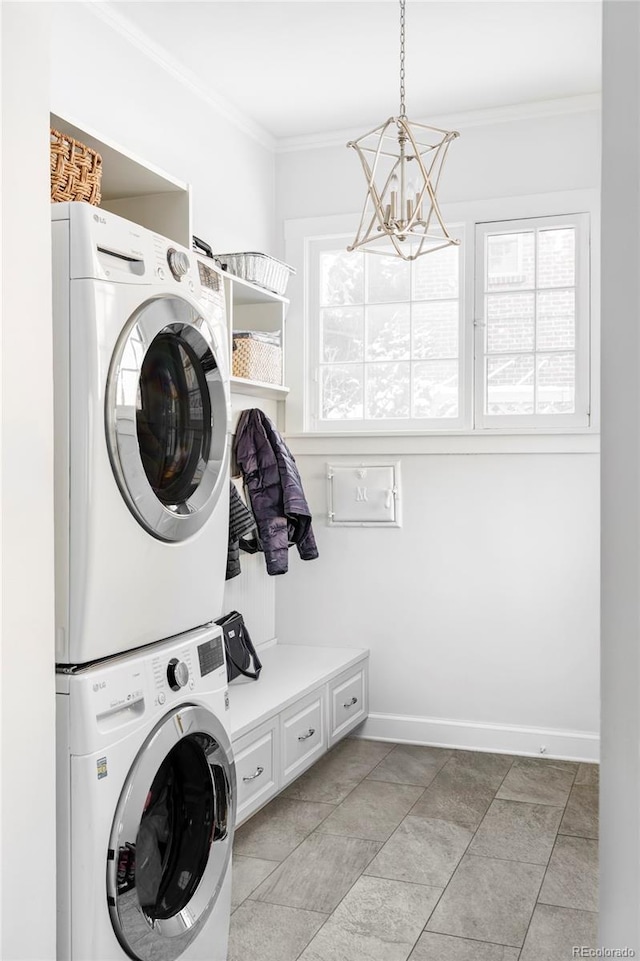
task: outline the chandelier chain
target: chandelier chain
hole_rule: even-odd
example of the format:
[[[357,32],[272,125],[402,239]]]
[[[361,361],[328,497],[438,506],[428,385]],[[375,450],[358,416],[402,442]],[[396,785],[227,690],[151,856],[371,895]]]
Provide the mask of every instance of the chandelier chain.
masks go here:
[[[405,0],[400,0],[400,117],[406,117],[405,92]]]

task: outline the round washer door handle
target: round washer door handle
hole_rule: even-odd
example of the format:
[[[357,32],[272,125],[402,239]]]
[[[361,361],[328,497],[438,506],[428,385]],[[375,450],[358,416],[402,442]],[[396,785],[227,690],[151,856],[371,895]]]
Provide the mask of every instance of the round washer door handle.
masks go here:
[[[306,734],[299,736],[298,735],[298,740],[301,741],[305,740],[311,737],[315,734],[315,730],[314,728],[310,728]]]
[[[342,704],[345,709],[350,707],[354,705],[358,702],[358,698],[354,696],[349,702]]]
[[[243,782],[249,782],[257,778],[264,772],[264,768],[262,766],[258,766],[255,773],[251,776],[243,777]]]

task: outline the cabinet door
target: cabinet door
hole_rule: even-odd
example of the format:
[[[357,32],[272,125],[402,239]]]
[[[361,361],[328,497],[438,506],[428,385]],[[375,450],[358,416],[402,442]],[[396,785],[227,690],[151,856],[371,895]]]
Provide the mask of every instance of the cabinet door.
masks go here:
[[[240,824],[279,791],[279,718],[276,716],[252,731],[233,745],[235,758],[237,783],[237,814],[236,823]]]
[[[368,711],[367,661],[359,664],[335,678],[329,684],[330,725],[329,742],[329,748],[365,719]]]
[[[291,781],[317,760],[327,749],[326,718],[326,686],[325,686],[301,699],[281,714],[281,721],[283,786]]]

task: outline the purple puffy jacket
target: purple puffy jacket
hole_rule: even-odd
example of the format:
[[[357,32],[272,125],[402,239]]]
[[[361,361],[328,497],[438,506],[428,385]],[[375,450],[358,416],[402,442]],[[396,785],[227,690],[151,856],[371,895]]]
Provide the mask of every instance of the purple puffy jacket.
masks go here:
[[[311,524],[311,515],[304,493],[300,476],[294,458],[272,421],[259,408],[242,411],[236,431],[235,458],[242,472],[265,556],[267,571],[270,575],[285,574],[288,569],[288,547],[295,543],[302,560],[311,560],[319,556]]]

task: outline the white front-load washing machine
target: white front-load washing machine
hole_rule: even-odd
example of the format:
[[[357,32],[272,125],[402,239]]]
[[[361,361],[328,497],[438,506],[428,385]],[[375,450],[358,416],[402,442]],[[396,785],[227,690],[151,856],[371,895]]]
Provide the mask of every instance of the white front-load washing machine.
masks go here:
[[[226,961],[230,911],[231,857],[236,805],[235,769],[229,733],[226,665],[220,628],[214,624],[138,651],[66,673],[57,672],[57,737],[58,961],[114,961],[131,958],[141,961]]]
[[[223,276],[216,266],[154,233],[85,203],[52,205],[54,319],[56,589],[56,663],[80,664],[117,654],[182,632],[221,616],[228,535],[230,418],[228,344]]]

